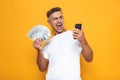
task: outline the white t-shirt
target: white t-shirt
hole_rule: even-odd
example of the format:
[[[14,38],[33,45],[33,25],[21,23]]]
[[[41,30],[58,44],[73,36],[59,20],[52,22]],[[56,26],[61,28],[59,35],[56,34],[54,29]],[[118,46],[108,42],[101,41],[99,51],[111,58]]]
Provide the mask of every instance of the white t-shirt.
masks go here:
[[[49,60],[48,72],[47,72],[46,76],[46,80],[81,80],[80,77],[80,55],[82,48],[80,42],[76,39],[73,38],[73,32],[69,30],[67,31],[66,31],[53,37],[45,46],[43,51],[44,55],[45,58]]]

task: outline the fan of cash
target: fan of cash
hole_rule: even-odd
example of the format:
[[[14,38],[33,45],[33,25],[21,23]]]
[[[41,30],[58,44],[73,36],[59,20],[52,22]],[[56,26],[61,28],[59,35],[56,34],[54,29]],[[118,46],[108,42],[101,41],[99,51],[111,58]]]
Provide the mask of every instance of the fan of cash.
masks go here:
[[[42,25],[37,25],[35,26],[31,29],[30,29],[28,33],[28,37],[34,41],[36,38],[40,38],[43,42],[44,41],[50,37],[51,35],[50,31],[46,26]]]

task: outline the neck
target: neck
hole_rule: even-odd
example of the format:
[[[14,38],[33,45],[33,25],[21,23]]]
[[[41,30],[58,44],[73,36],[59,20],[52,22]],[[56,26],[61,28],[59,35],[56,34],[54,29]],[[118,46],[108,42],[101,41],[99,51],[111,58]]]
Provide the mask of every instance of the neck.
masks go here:
[[[63,30],[63,31],[59,33],[55,31],[55,35],[62,33],[66,31],[66,29]]]

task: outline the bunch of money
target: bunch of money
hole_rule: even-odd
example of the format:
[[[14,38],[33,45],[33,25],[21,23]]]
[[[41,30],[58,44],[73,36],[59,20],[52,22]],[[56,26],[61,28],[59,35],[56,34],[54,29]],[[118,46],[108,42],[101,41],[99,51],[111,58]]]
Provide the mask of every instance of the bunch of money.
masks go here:
[[[34,41],[36,38],[40,38],[43,42],[44,41],[50,37],[51,35],[50,31],[46,26],[42,25],[35,25],[37,26],[32,26],[34,27],[30,29],[28,33],[28,37]]]

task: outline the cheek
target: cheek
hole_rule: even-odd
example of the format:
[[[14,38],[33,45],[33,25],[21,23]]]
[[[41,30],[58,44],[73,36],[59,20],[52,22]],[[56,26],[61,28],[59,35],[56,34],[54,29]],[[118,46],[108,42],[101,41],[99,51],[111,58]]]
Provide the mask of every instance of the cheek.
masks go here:
[[[55,22],[52,22],[50,23],[52,28],[56,29],[56,25]]]
[[[52,21],[51,24],[51,25],[55,27],[57,22],[56,21]]]
[[[55,25],[54,21],[53,23],[52,21],[51,26],[53,26],[54,28]]]

